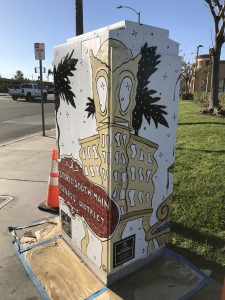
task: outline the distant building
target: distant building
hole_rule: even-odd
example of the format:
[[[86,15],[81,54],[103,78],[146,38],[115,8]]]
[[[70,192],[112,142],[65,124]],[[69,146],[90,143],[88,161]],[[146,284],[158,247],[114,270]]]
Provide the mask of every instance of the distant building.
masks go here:
[[[211,75],[212,73],[211,58],[209,54],[201,54],[203,55],[198,55],[197,62],[197,67],[193,69],[193,76],[190,83],[190,92],[199,92],[201,91],[210,92]],[[219,77],[219,92],[225,92],[225,60],[221,60],[220,62]],[[196,75],[195,77],[195,73],[196,71]]]

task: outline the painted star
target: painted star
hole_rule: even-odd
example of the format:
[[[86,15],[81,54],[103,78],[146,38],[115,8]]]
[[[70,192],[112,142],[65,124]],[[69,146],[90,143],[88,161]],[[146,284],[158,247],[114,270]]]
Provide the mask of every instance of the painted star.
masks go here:
[[[168,77],[169,76],[165,73],[163,77],[165,81]]]
[[[137,33],[134,29],[132,34],[135,38],[137,36],[138,32]]]
[[[175,113],[174,114],[172,117],[174,120],[175,122],[177,118],[177,117]]]
[[[164,154],[161,152],[158,153],[160,154],[158,154],[161,159]]]

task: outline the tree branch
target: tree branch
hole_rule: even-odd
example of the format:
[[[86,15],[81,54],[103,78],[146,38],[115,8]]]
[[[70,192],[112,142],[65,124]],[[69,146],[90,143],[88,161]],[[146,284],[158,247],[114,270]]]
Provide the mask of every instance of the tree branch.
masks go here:
[[[222,6],[218,0],[214,0],[214,2],[218,8],[219,10],[220,11],[222,7]]]
[[[217,34],[219,30],[218,26],[219,20],[214,8],[214,6],[212,4],[212,0],[204,0],[208,5],[210,9],[212,15],[214,19],[215,27],[216,34]]]
[[[219,40],[220,39],[222,38],[223,40],[224,36],[225,23],[223,19],[223,23],[219,31],[216,36]]]
[[[225,20],[224,11],[225,13],[225,1],[223,5],[224,6],[220,5],[219,17],[220,21],[222,18],[222,23],[221,28],[220,28],[218,33],[217,34],[218,38],[222,38],[224,36]]]

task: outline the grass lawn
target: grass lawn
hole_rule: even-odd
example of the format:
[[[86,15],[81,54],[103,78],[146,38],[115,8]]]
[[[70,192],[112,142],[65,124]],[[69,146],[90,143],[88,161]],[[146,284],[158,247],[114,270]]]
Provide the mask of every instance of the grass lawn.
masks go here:
[[[198,114],[202,108],[199,104],[194,102],[181,100],[180,103],[177,136],[177,144],[174,179],[174,189],[172,217],[172,234],[171,241],[173,247],[177,247],[187,253],[195,255],[196,259],[203,259],[206,263],[206,268],[211,268],[213,264],[219,266],[225,266],[225,251],[220,250],[225,246],[225,118],[219,118]]]

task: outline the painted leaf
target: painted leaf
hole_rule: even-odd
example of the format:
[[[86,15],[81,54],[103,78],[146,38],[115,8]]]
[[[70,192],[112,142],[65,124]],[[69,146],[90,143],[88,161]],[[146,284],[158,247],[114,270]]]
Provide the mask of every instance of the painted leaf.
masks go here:
[[[95,99],[93,99],[89,97],[87,98],[89,102],[86,103],[87,108],[84,110],[88,112],[88,119],[91,115],[93,119],[94,114],[95,116],[96,110],[94,100]]]

